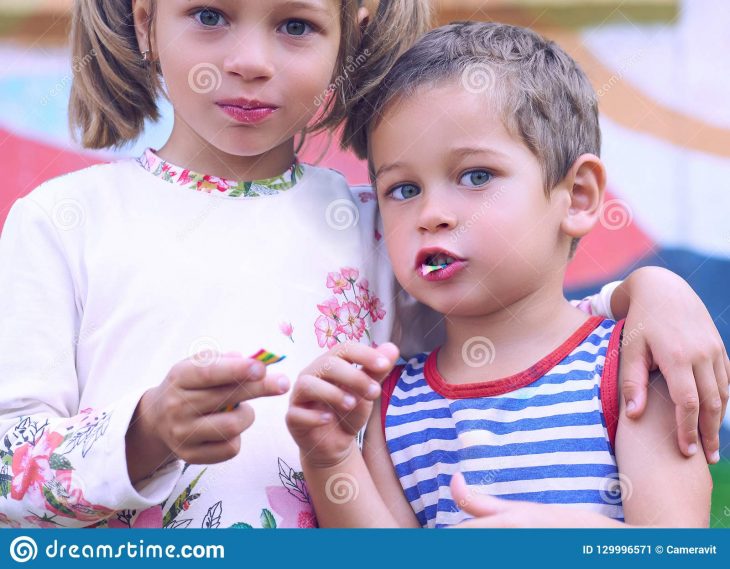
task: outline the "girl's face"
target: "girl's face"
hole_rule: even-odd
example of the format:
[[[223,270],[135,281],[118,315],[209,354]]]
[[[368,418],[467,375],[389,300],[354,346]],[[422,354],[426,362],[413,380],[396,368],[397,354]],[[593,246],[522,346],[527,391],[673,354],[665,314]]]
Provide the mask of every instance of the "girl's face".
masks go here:
[[[165,0],[157,2],[152,50],[160,65],[169,96],[175,111],[176,131],[180,121],[188,128],[181,129],[195,135],[227,154],[238,156],[258,156],[283,145],[292,144],[292,138],[307,125],[317,111],[317,104],[332,79],[340,45],[340,2],[336,0]]]

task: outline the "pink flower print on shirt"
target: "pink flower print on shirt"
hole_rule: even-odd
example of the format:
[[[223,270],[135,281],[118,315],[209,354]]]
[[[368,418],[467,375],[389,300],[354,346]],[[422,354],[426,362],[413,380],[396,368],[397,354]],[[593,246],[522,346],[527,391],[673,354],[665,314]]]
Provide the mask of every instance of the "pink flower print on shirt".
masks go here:
[[[336,272],[328,273],[327,282],[327,287],[333,290],[333,294],[342,294],[345,290],[350,288],[351,284],[348,280],[344,278],[342,274]]]
[[[4,513],[0,513],[0,526],[5,526],[10,527],[14,529],[19,529],[21,526],[20,522],[17,521],[10,518]]]
[[[363,203],[367,203],[372,200],[376,200],[376,194],[372,191],[362,191],[364,192],[360,192],[358,196],[362,204]]]
[[[281,322],[279,326],[281,332],[293,342],[294,342],[293,337],[293,327],[291,323],[289,322]]]
[[[350,267],[345,267],[336,272],[327,273],[326,286],[336,295],[316,306],[321,314],[315,321],[315,332],[319,346],[328,349],[339,343],[349,340],[360,341],[365,334],[371,340],[368,324],[368,316],[372,323],[384,319],[386,312],[379,298],[372,294],[369,285],[369,281],[365,278],[358,280],[360,273],[358,269]]]
[[[362,337],[365,330],[365,324],[362,318],[360,317],[361,307],[353,302],[346,302],[338,311],[338,318],[339,324],[338,331],[345,334],[348,340],[358,340]]]
[[[266,487],[266,493],[270,506],[282,519],[276,527],[283,528],[314,528],[318,527],[315,514],[309,498],[309,494],[302,471],[296,471],[287,464],[283,459],[278,458],[279,478],[284,487]]]
[[[308,503],[304,503],[292,495],[286,488],[280,487],[266,487],[266,494],[271,508],[276,514],[282,518],[276,526],[280,528],[313,528],[317,527],[316,520],[312,506]]]
[[[115,517],[108,519],[108,528],[130,528],[134,529],[163,528],[163,518],[162,507],[158,505],[151,508],[146,509],[142,511],[134,517],[133,521],[128,521],[126,517],[119,514]]]
[[[197,189],[211,194],[214,189],[220,192],[224,192],[228,191],[229,187],[228,183],[224,180],[218,177],[209,175],[204,175],[202,179],[197,182]]]
[[[336,336],[336,333],[338,326],[337,322],[333,319],[323,316],[317,318],[315,325],[315,331],[319,346],[324,347],[331,348],[339,342]]]
[[[317,305],[317,307],[322,314],[328,318],[333,320],[337,318],[337,312],[340,307],[339,302],[336,298],[332,297],[324,302],[323,304]]]
[[[68,470],[57,470],[54,478],[46,484],[46,492],[44,492],[47,501],[46,508],[54,514],[75,519],[86,522],[96,522],[113,514],[114,510],[103,506],[90,503],[85,499],[81,482],[74,475],[75,470]]]
[[[12,458],[12,467],[13,477],[11,487],[11,498],[15,500],[22,500],[26,493],[34,487],[42,497],[44,484],[53,477],[53,472],[50,466],[50,458],[56,449],[63,441],[64,436],[56,432],[45,432],[35,444],[27,443],[16,450]]]
[[[359,276],[359,270],[352,268],[342,268],[341,273],[343,278],[348,281],[353,285],[357,280]]]
[[[371,317],[374,323],[385,318],[386,312],[384,308],[380,299],[374,296],[370,301],[369,309]]]

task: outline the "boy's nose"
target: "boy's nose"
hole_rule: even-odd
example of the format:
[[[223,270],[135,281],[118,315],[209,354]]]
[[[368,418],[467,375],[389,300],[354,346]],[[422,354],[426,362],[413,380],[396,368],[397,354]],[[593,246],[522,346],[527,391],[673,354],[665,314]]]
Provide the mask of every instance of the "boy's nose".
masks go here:
[[[246,81],[250,81],[258,79],[267,79],[272,77],[275,71],[270,47],[267,42],[263,37],[252,37],[257,34],[248,35],[239,42],[224,60],[224,72],[238,75]]]
[[[440,230],[450,230],[455,228],[458,223],[457,216],[449,206],[450,205],[442,200],[424,199],[419,219],[419,229],[423,232],[432,232]]]

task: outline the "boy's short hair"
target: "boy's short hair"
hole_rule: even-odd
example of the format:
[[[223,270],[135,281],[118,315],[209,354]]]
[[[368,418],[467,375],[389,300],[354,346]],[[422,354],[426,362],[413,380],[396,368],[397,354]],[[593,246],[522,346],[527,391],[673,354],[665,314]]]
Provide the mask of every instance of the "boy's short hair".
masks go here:
[[[589,80],[577,64],[562,48],[529,29],[497,23],[459,22],[435,29],[425,35],[397,61],[378,88],[351,113],[345,126],[344,140],[362,159],[368,155],[368,134],[378,123],[388,105],[397,99],[411,95],[417,88],[447,80],[459,79],[466,90],[482,92],[498,105],[507,129],[521,139],[537,158],[542,166],[545,191],[548,192],[564,178],[577,158],[584,153],[599,155],[601,142],[597,98]]]

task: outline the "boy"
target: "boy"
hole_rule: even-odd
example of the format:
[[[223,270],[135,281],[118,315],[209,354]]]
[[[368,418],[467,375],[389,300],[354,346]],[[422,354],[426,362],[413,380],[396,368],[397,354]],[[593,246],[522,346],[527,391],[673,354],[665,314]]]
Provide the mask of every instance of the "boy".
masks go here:
[[[673,410],[663,377],[655,377],[646,416],[630,422],[619,407],[618,362],[623,323],[584,314],[562,296],[565,268],[579,240],[599,221],[605,185],[596,97],[585,75],[566,53],[530,30],[498,24],[460,23],[431,31],[403,56],[367,102],[373,116],[364,129],[382,217],[388,250],[398,280],[408,293],[445,316],[448,339],[439,349],[412,358],[389,375],[369,422],[362,456],[346,441],[362,427],[370,408],[366,401],[348,400],[352,412],[342,415],[323,441],[311,437],[316,425],[334,424],[334,415],[295,388],[287,423],[301,450],[304,471],[321,526],[451,526],[477,515],[471,526],[590,526],[651,525],[707,526],[712,482],[705,462],[699,456],[683,459],[670,438]],[[354,390],[356,370],[328,370],[332,392]],[[370,367],[383,370],[398,356],[394,345],[380,346],[385,361]],[[624,331],[623,342],[631,342],[631,330]],[[316,361],[308,373],[318,376]]]

